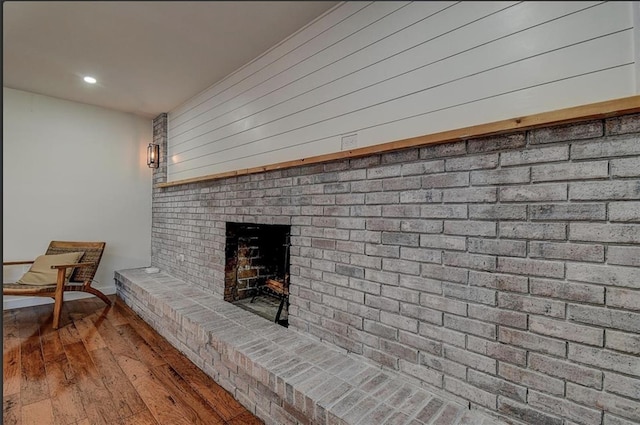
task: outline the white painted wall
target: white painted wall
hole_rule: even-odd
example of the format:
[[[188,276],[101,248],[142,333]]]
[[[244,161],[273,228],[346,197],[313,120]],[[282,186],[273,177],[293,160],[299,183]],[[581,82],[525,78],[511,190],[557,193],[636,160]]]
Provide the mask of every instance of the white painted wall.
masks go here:
[[[357,146],[362,147],[520,116],[635,95],[634,21],[631,2],[419,2],[375,2],[345,2],[245,66],[169,113],[169,182],[340,151],[342,136],[357,133]]]
[[[115,270],[150,265],[152,170],[146,166],[146,147],[152,138],[151,120],[128,114],[97,107],[11,89],[3,88],[3,261],[32,259],[44,253],[50,240],[71,240],[106,241],[106,249],[96,276],[96,286],[108,293],[115,293],[113,277]],[[4,309],[51,301],[47,298],[3,297]],[[22,267],[3,267],[3,282],[12,282],[26,270]],[[73,299],[73,294],[68,294],[65,299]]]

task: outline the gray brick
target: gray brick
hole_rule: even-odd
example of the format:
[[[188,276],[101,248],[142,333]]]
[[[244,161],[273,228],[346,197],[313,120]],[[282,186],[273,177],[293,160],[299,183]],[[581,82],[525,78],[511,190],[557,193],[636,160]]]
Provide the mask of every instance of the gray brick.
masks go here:
[[[411,363],[406,361],[400,360],[400,370],[408,374],[417,378],[422,381],[434,386],[438,387],[442,387],[443,374],[432,369],[424,366]]]
[[[365,269],[365,279],[372,282],[378,282],[384,284],[393,285],[397,286],[399,281],[399,277],[397,273],[380,271],[375,270]]]
[[[638,356],[623,354],[595,347],[589,347],[577,344],[569,343],[568,359],[573,361],[602,369],[611,370],[622,373],[635,376],[640,376],[640,357]]]
[[[497,196],[497,188],[493,187],[485,187],[483,188],[469,188],[447,189],[443,189],[443,201],[446,203],[490,202],[496,202]]]
[[[360,278],[364,278],[364,269],[360,267],[349,266],[340,264],[336,264],[335,271],[339,274],[352,277]]]
[[[419,323],[419,334],[428,338],[426,339],[444,342],[448,344],[460,347],[465,347],[465,333],[458,332],[439,326],[435,326],[424,323]]]
[[[370,333],[384,338],[393,340],[397,339],[398,331],[395,327],[389,326],[373,321],[365,319],[364,322],[363,327],[365,331]]]
[[[366,255],[358,255],[352,254],[350,257],[350,262],[352,265],[365,267],[367,268],[381,270],[381,258],[373,257]]]
[[[518,403],[502,397],[499,397],[498,404],[498,411],[521,420],[527,423],[539,425],[563,425],[563,419],[554,417],[536,410],[527,405]]]
[[[409,332],[399,331],[399,341],[404,344],[408,346],[413,347],[417,349],[421,352],[429,353],[437,356],[441,355],[442,349],[442,343],[434,341],[428,338],[424,338]],[[422,327],[422,324],[419,325]]]
[[[448,314],[444,314],[444,326],[448,328],[469,334],[495,340],[496,338],[496,326],[479,321],[474,320]]]
[[[442,192],[439,190],[430,189],[426,190],[422,190],[404,191],[400,194],[400,203],[434,203],[442,201]]]
[[[569,383],[567,386],[567,398],[582,404],[590,406],[596,406],[605,411],[633,420],[640,421],[640,404],[637,400],[633,401],[611,394],[597,391]]]
[[[382,205],[382,216],[387,217],[413,218],[420,217],[420,205]]]
[[[400,273],[414,275],[420,275],[420,264],[415,261],[402,260],[394,259],[390,259],[384,258],[382,264],[383,270],[387,271]]]
[[[380,217],[382,214],[382,206],[374,206],[366,205],[368,206],[361,205],[357,205],[359,206],[354,206],[350,207],[350,215],[353,217],[368,217],[366,216],[375,217]]]
[[[447,159],[445,166],[447,171],[456,171],[471,170],[491,168],[495,168],[498,164],[498,158],[499,154],[489,154],[485,155],[467,156]]]
[[[410,347],[394,342],[389,341],[382,339],[380,342],[380,350],[396,358],[406,360],[412,363],[417,363],[418,359],[418,350],[414,348]]]
[[[466,143],[463,141],[459,141],[461,142],[439,144],[425,147],[420,149],[420,159],[427,159],[445,157],[466,154]]]
[[[383,190],[383,184],[381,180],[363,180],[361,181],[355,181],[351,183],[351,192],[377,192]]]
[[[400,275],[400,287],[417,290],[421,292],[425,292],[435,294],[442,294],[442,282],[431,279],[426,279],[422,277],[418,277],[405,275]]]
[[[517,328],[526,329],[527,327],[527,316],[526,314],[498,309],[474,304],[470,304],[468,308],[468,316],[471,318],[478,319],[486,322],[499,324]]]
[[[640,202],[633,202],[628,201],[624,202],[612,202],[608,204],[609,210],[609,221],[632,222],[640,222]]]
[[[635,290],[631,290],[616,288],[607,288],[607,298],[606,302],[607,306],[629,310],[640,311],[640,292]]]
[[[508,380],[525,386],[529,388],[539,390],[549,394],[559,395],[563,395],[564,391],[564,383],[562,380],[551,377],[505,363],[500,362],[499,367],[498,375]]]
[[[507,328],[501,327],[499,331],[498,340],[501,342],[534,351],[553,355],[561,357],[565,357],[566,353],[566,343],[558,340],[540,336],[525,332]]]
[[[518,401],[525,402],[527,392],[526,388],[492,376],[487,375],[483,373],[477,372],[474,370],[469,370],[468,375],[468,382],[473,385],[486,391],[514,399]]]
[[[490,185],[509,184],[526,183],[530,181],[530,171],[529,167],[522,167],[518,168],[512,168],[493,170],[471,171],[471,184],[475,186],[482,185]]]
[[[400,194],[396,192],[374,192],[370,193],[365,193],[365,203],[370,205],[375,204],[395,204],[399,203]]]
[[[627,243],[640,243],[640,225],[630,224],[609,224],[587,223],[570,223],[569,239],[577,241],[600,242]]]
[[[572,200],[631,200],[640,199],[640,180],[615,180],[613,181],[581,182],[571,183],[569,187],[569,198]]]
[[[442,312],[414,305],[403,303],[401,303],[400,311],[402,315],[420,320],[420,322],[424,322],[431,323],[437,325],[442,325],[443,321],[443,314]]]
[[[365,255],[372,256],[392,258],[399,258],[400,250],[399,246],[378,245],[369,244],[365,245]]]
[[[530,331],[544,335],[559,338],[565,340],[573,341],[602,347],[604,344],[604,330],[580,325],[564,321],[557,320],[534,316],[529,317],[529,327]],[[570,313],[569,318],[572,318]]]
[[[525,132],[515,133],[503,135],[488,136],[470,140],[469,139],[467,149],[469,153],[474,153],[494,151],[506,149],[511,149],[524,147],[526,144]]]
[[[388,232],[382,232],[382,243],[386,245],[393,245],[412,246],[419,247],[419,235],[410,233]]]
[[[463,251],[466,250],[466,238],[462,237],[439,235],[434,234],[432,235],[420,235],[420,246],[428,248],[436,248],[459,251]]]
[[[478,370],[489,373],[495,374],[497,370],[497,360],[477,354],[472,353],[468,351],[445,345],[443,348],[445,358]]]
[[[640,355],[640,335],[636,334],[627,333],[611,330],[606,330],[606,340],[605,344],[607,348],[628,353]]]
[[[496,240],[490,239],[483,239],[469,238],[468,243],[468,252],[509,256],[526,257],[526,241],[517,241],[500,239]]]
[[[444,233],[447,234],[459,235],[478,236],[496,236],[496,223],[483,221],[450,221],[448,220],[444,222]]]
[[[479,287],[472,287],[464,285],[445,283],[443,283],[443,294],[449,298],[455,298],[478,303],[490,305],[496,305],[496,291]]]
[[[584,425],[601,425],[601,411],[590,409],[571,402],[567,400],[549,396],[549,395],[531,391],[528,395],[528,401],[531,406],[538,407],[567,419],[575,420]],[[568,387],[572,385],[568,383]]]
[[[529,255],[533,258],[563,259],[568,260],[581,261],[604,262],[604,246],[600,245],[565,243],[559,243],[531,241],[529,244]]]
[[[525,367],[527,359],[526,350],[515,348],[508,345],[468,335],[467,338],[467,349],[501,361],[504,361]]]
[[[604,380],[604,390],[608,392],[625,396],[636,400],[640,400],[640,379],[631,378],[621,375],[610,373],[606,373]]]
[[[422,177],[422,187],[426,189],[437,188],[462,187],[469,185],[469,172],[448,172],[446,173],[426,175]]]
[[[558,240],[563,240],[567,238],[566,226],[565,224],[557,223],[522,223],[500,222],[499,225],[499,233],[501,237],[517,239],[535,239]]]
[[[579,180],[600,178],[604,178],[608,177],[608,161],[592,161],[590,162],[567,163],[553,164],[548,164],[533,166],[531,170],[531,178],[533,182],[559,181],[570,180]]]
[[[602,389],[602,385],[603,373],[599,370],[587,368],[576,364],[545,356],[535,353],[529,353],[529,368],[535,371],[590,387],[598,389]]]
[[[419,364],[427,367],[427,368],[443,372],[445,375],[454,376],[462,379],[466,379],[466,373],[467,369],[465,366],[453,361],[438,356],[438,357],[425,353],[420,352],[419,358],[420,356]]]
[[[445,160],[437,160],[435,161],[424,161],[416,163],[410,163],[402,165],[402,175],[405,176],[417,175],[434,173],[443,172],[445,171]]]
[[[400,229],[402,232],[425,233],[441,233],[443,229],[443,221],[437,220],[415,219],[417,220],[401,220],[400,225]]]
[[[382,181],[381,189],[377,190],[392,191],[397,191],[419,189],[421,188],[421,179],[418,175],[414,177],[408,177],[386,178]]]
[[[496,267],[496,257],[484,255],[464,253],[444,252],[443,257],[443,262],[445,265],[487,271],[495,271]]]
[[[371,271],[365,268],[365,278],[368,280],[363,280],[354,278],[350,278],[349,283],[349,287],[354,290],[364,292],[368,294],[379,295],[380,293],[380,284],[370,281],[374,279],[370,276],[373,275],[377,278],[384,272],[379,272]],[[390,282],[385,282],[383,283],[397,284],[392,281]],[[394,276],[397,278],[397,275]]]
[[[418,321],[414,319],[382,311],[381,310],[380,317],[380,321],[384,324],[400,329],[412,332],[417,334],[418,328]]]
[[[442,253],[440,250],[417,248],[401,247],[401,253],[400,255],[402,259],[409,260],[417,262],[422,262],[437,263],[441,263],[442,257]],[[422,238],[425,235],[421,235]]]
[[[381,164],[405,163],[411,161],[417,160],[419,155],[418,149],[412,148],[396,151],[386,152],[381,155]]]
[[[626,265],[631,266],[640,267],[640,247],[613,246],[609,246],[607,252],[607,260],[608,264],[617,265]]]
[[[640,269],[633,267],[628,267],[604,265],[581,264],[567,263],[567,279],[572,280],[611,286],[617,286],[633,288],[640,288]]]
[[[586,159],[595,158],[600,159],[608,157],[636,155],[640,154],[640,147],[638,141],[638,136],[630,135],[628,136],[621,136],[603,139],[602,141],[597,141],[585,143],[573,144],[571,148],[571,159]]]
[[[336,204],[341,205],[360,205],[364,204],[364,193],[350,193],[346,194],[340,194],[336,195]]]
[[[577,305],[569,305],[569,309],[567,315],[568,319],[578,322],[609,328],[624,330],[632,332],[637,332],[640,327],[640,314],[598,307],[592,307]]]
[[[474,271],[471,271],[469,275],[469,284],[473,286],[477,286],[505,291],[509,291],[527,293],[528,291],[528,281],[527,277],[521,276],[506,275],[493,273],[486,273]]]
[[[451,267],[441,266],[430,264],[422,264],[422,276],[434,279],[458,283],[467,283],[468,274],[467,270]]]
[[[420,216],[424,218],[434,218],[463,219],[467,218],[467,205],[422,205],[420,211]]]
[[[542,279],[531,278],[530,281],[530,290],[531,294],[554,298],[558,298],[573,301],[583,302],[597,304],[604,304],[604,287],[600,286],[572,283]]]
[[[445,376],[444,381],[444,386],[445,390],[485,407],[495,410],[497,405],[497,396],[488,392],[479,389],[456,379]]]
[[[532,202],[568,200],[567,183],[552,183],[550,184],[541,184],[506,187],[501,187],[499,190],[499,196],[501,201],[508,202]]]
[[[367,169],[367,179],[376,179],[390,177],[396,177],[401,175],[401,165],[398,164],[394,165],[389,165],[370,168]]]
[[[501,166],[507,166],[520,165],[567,160],[569,159],[569,146],[554,146],[550,147],[539,148],[501,153]]]
[[[609,118],[605,120],[605,130],[607,135],[612,134],[622,134],[629,133],[640,132],[640,117],[639,113],[634,115],[626,115],[615,117]]]
[[[564,263],[547,261],[515,258],[501,257],[498,260],[497,271],[506,273],[510,273],[522,275],[527,275],[547,277],[564,278]]]
[[[567,220],[588,220],[592,221],[599,220],[606,220],[606,209],[605,204],[541,204],[539,205],[529,205],[529,213],[532,220],[552,220],[556,221]]]
[[[459,301],[447,299],[440,297],[428,294],[422,293],[420,296],[420,304],[427,307],[445,312],[459,315],[466,316],[467,308],[467,304]]]
[[[473,219],[502,220],[526,220],[527,216],[527,209],[525,205],[469,205],[469,218]]]
[[[543,144],[569,140],[591,139],[603,136],[604,130],[602,120],[567,124],[557,126],[531,130],[529,134],[531,144]]]
[[[636,177],[640,176],[640,157],[634,157],[630,158],[618,159],[611,160],[611,177]]]

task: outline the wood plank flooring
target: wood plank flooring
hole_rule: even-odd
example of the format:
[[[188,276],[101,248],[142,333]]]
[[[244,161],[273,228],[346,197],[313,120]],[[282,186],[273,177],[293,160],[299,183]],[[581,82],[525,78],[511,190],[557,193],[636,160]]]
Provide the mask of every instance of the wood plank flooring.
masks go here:
[[[109,308],[97,298],[71,301],[64,304],[60,330],[52,330],[52,305],[48,305],[3,311],[3,424],[24,425],[163,425],[256,425],[264,423],[249,412],[227,392],[167,342],[117,298],[112,295],[115,304]]]

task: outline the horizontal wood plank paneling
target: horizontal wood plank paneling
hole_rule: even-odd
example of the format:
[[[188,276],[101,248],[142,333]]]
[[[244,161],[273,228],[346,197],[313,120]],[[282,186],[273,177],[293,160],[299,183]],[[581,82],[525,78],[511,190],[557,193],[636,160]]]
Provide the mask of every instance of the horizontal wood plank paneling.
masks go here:
[[[573,106],[635,95],[634,30],[630,2],[378,2],[372,3],[346,2],[245,67],[169,113],[168,144],[168,181],[178,181],[340,152],[342,135],[358,133],[358,148]]]

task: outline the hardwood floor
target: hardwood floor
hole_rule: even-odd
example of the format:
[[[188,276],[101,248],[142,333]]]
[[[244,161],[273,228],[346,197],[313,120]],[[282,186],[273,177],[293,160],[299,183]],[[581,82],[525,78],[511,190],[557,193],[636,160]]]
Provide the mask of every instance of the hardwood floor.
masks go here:
[[[255,425],[263,423],[241,405],[229,394],[173,347],[119,300],[112,296],[116,303],[109,308],[97,298],[71,301],[64,304],[60,328],[57,332],[51,327],[53,306],[49,305],[5,311],[3,317],[3,423],[26,425],[166,425]]]

